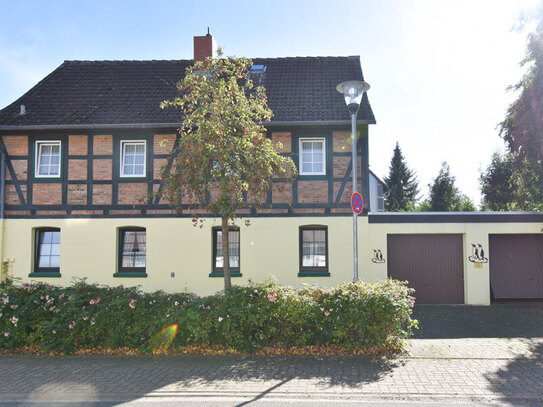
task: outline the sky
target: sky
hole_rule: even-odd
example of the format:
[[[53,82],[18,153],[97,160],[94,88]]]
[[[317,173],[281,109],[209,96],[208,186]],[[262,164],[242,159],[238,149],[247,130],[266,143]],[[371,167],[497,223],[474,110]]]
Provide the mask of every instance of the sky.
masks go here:
[[[417,173],[423,199],[428,194],[428,185],[437,175],[443,161],[447,161],[460,191],[479,204],[481,198],[478,181],[480,170],[486,168],[494,151],[505,150],[497,126],[503,120],[507,108],[516,95],[506,89],[520,80],[525,69],[519,65],[524,56],[527,36],[536,26],[534,17],[541,8],[540,0],[414,0],[302,1],[292,0],[210,1],[132,1],[109,0],[78,1],[0,0],[0,108],[6,107],[66,60],[107,60],[192,59],[193,36],[206,34],[208,28],[226,55],[251,57],[326,56],[360,55],[365,79],[371,86],[368,95],[378,123],[370,127],[370,168],[380,177],[387,176],[394,145],[398,142],[410,168]]]

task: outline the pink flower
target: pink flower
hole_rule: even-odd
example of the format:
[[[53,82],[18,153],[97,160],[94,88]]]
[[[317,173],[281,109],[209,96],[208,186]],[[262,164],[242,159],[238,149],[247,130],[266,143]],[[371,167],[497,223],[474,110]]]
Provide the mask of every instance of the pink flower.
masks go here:
[[[407,291],[405,290],[403,290],[403,294],[406,295],[407,295]]]
[[[4,337],[8,337],[10,334],[11,333],[5,332],[3,333]]]
[[[324,313],[325,316],[329,316],[330,314],[330,312],[326,311]]]
[[[69,324],[69,329],[72,330],[73,329],[73,325],[71,324]]]
[[[254,293],[258,293],[258,290],[256,289],[255,288]]]
[[[396,293],[395,296],[398,297],[402,294],[399,293]]]
[[[268,295],[268,300],[271,302],[276,302],[277,300],[276,296],[274,295]]]
[[[183,301],[182,305],[184,306],[188,303],[186,301]]]
[[[17,317],[13,316],[10,321],[11,321],[14,326],[17,326],[17,323],[19,319]]]
[[[98,299],[91,299],[89,302],[90,305],[94,305],[99,303],[100,302],[100,298],[96,298]]]
[[[136,300],[135,299],[131,299],[130,304],[129,303],[130,308],[134,309],[135,307]]]
[[[88,320],[88,316],[86,316],[82,317],[83,320],[86,321]]]

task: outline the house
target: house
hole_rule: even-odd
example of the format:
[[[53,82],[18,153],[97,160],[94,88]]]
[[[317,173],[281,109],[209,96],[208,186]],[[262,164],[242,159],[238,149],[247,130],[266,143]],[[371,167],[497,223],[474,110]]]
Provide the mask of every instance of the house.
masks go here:
[[[208,216],[202,229],[192,227],[192,211],[187,208],[177,215],[166,203],[156,197],[139,204],[134,198],[160,190],[159,172],[178,136],[179,114],[175,109],[159,109],[160,102],[177,96],[176,84],[194,60],[171,61],[66,61],[23,96],[0,112],[1,193],[2,261],[10,274],[25,281],[35,279],[67,286],[75,277],[110,285],[141,285],[144,290],[191,291],[201,294],[214,293],[223,287],[221,236],[218,219]],[[282,154],[290,155],[301,171],[285,197],[282,183],[274,182],[266,207],[257,212],[248,209],[240,211],[240,215],[251,219],[251,227],[242,226],[230,232],[231,263],[235,285],[276,277],[281,283],[295,285],[307,283],[331,286],[352,279],[352,242],[350,117],[342,96],[335,91],[337,83],[352,79],[363,80],[359,56],[334,57],[254,58],[253,79],[267,89],[268,102],[275,115],[266,126],[270,139],[283,142]],[[364,213],[358,217],[360,265],[360,279],[377,282],[389,276],[413,281],[422,302],[489,304],[492,292],[499,297],[543,297],[543,281],[541,263],[543,214],[387,214],[382,212],[382,183],[369,171],[368,152],[369,127],[376,122],[368,98],[365,94],[357,118],[360,191],[365,203]],[[213,39],[209,36],[195,37],[194,59],[213,55]],[[510,269],[520,263],[523,275],[512,279]],[[509,279],[521,286],[512,292]],[[517,264],[507,264],[511,252]],[[541,285],[529,283],[541,277]],[[504,259],[491,263],[502,254]]]

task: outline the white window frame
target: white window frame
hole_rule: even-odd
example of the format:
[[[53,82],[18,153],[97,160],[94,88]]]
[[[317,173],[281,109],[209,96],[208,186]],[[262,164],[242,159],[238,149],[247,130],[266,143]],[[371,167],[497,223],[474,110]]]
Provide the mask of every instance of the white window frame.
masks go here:
[[[299,138],[299,175],[326,175],[326,161],[327,163],[326,154],[326,139],[323,137],[309,137],[305,138]],[[303,172],[303,154],[302,143],[304,142],[322,142],[323,169],[322,172]]]
[[[119,173],[121,178],[145,178],[147,171],[147,155],[146,140],[121,140],[120,145],[120,153],[121,157],[120,162],[120,168]],[[139,175],[133,174],[124,174],[125,145],[144,145],[144,157],[143,170],[143,174]]]
[[[36,140],[35,145],[35,169],[34,174],[35,178],[61,178],[62,170],[62,144],[60,140]],[[59,145],[59,167],[58,174],[54,175],[39,175],[39,169],[41,158],[41,147],[45,145]]]

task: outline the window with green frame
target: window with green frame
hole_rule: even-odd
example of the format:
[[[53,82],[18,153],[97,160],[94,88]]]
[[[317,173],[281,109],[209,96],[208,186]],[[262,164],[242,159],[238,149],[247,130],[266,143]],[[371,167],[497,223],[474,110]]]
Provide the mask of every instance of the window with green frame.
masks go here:
[[[318,276],[329,276],[328,245],[327,227],[319,225],[309,225],[299,227],[299,262],[300,260],[299,273],[299,277]]]
[[[60,228],[37,228],[35,231],[34,267],[33,273],[30,276],[36,276],[53,277],[60,276]]]
[[[128,275],[133,276],[146,276],[146,229],[138,227],[119,228],[119,251],[118,255],[119,261],[118,268],[118,272],[115,276],[124,276]]]
[[[212,260],[213,268],[210,277],[217,277],[224,276],[224,264],[222,232],[221,227],[213,228],[213,245]],[[229,239],[229,260],[231,276],[236,277],[241,276],[240,267],[240,230],[237,228],[230,228],[228,235]]]

